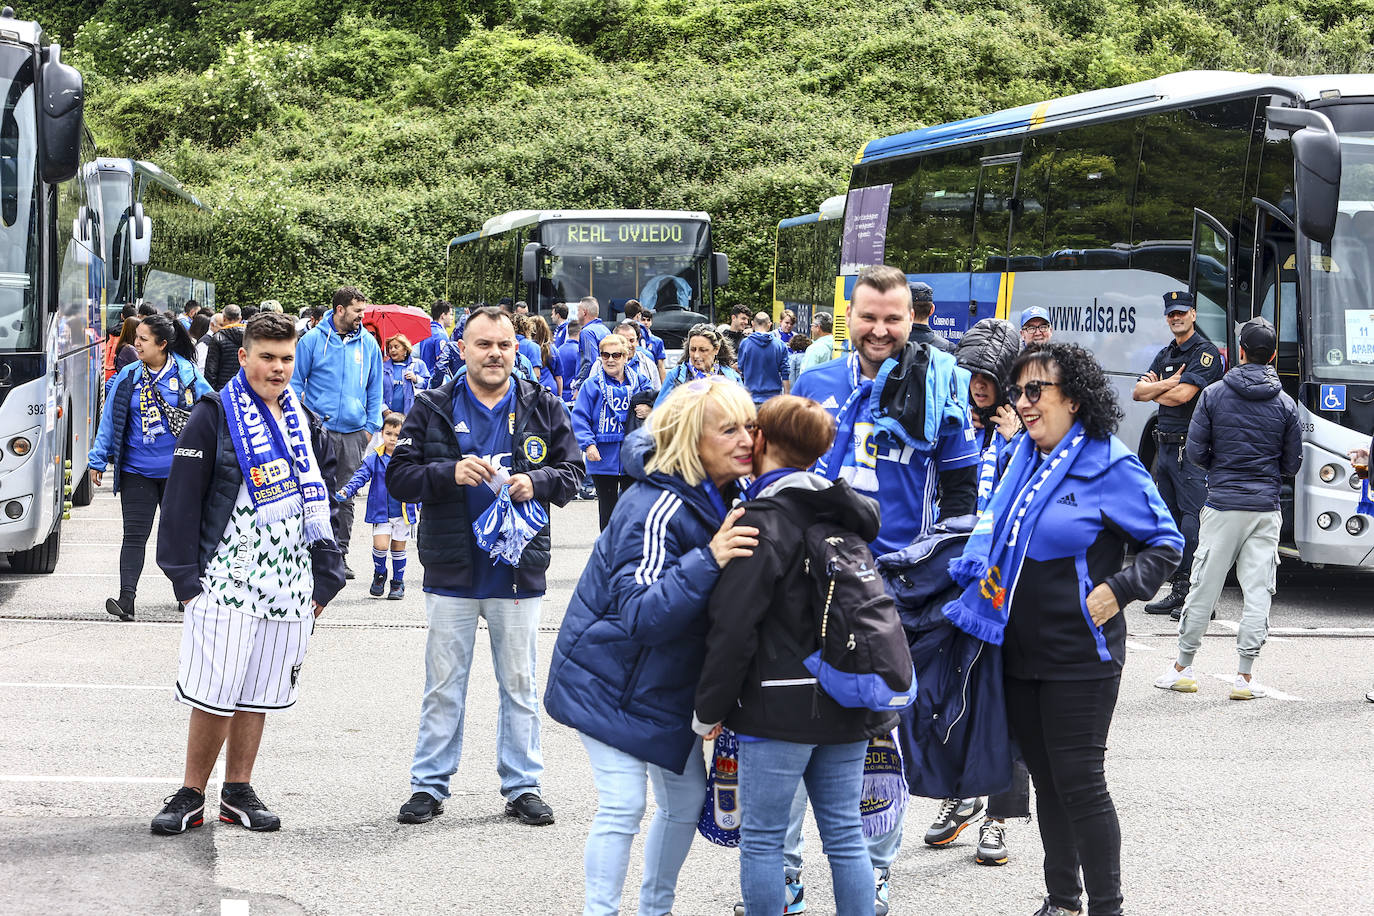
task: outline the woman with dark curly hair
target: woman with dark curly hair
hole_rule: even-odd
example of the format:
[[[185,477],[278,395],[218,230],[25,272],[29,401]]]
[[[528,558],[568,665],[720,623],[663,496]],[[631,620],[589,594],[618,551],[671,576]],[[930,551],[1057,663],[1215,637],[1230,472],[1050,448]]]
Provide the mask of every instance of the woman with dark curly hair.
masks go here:
[[[716,375],[722,375],[738,384],[742,384],[739,374],[724,361],[728,354],[729,343],[715,327],[702,323],[693,326],[687,334],[682,360],[667,374],[654,406],[662,405],[674,388],[691,381]]]
[[[962,556],[950,568],[963,593],[944,612],[960,628],[1003,649],[1008,720],[1035,783],[1047,894],[1038,916],[1071,916],[1080,912],[1085,886],[1092,916],[1118,916],[1122,911],[1119,823],[1104,775],[1104,756],[1124,660],[1126,627],[1119,610],[1129,601],[1151,597],[1180,560],[1183,541],[1146,468],[1114,434],[1120,413],[1112,387],[1091,353],[1075,345],[1053,344],[1023,352],[1010,367],[1007,393],[1027,431],[1015,441],[1010,461]],[[1122,568],[1127,545],[1137,550],[1134,566]]]

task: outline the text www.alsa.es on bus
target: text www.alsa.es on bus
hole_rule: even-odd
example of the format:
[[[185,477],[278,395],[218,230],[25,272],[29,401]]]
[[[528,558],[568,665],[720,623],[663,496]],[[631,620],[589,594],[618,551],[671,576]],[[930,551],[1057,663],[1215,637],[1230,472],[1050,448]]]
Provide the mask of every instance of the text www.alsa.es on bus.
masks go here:
[[[1091,305],[1087,306],[1048,306],[1051,326],[1057,331],[1089,333],[1134,333],[1136,326],[1136,306]]]

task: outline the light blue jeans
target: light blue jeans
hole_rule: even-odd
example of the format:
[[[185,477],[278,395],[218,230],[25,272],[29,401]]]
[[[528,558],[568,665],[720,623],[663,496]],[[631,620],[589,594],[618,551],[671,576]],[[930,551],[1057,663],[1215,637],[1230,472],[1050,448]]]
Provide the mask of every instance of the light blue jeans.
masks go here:
[[[812,745],[773,740],[750,741],[739,742],[739,785],[742,814],[741,837],[741,885],[747,915],[779,914],[785,906],[785,888],[779,877],[784,864],[784,841],[795,806],[797,785],[804,783],[831,868],[837,913],[850,916],[874,913],[874,885],[869,854],[862,832],[860,808],[867,740],[838,745]]]
[[[797,880],[803,867],[804,839],[802,833],[807,805],[806,787],[802,783],[798,787],[789,816],[789,822],[784,844],[784,871],[786,879]],[[902,843],[905,811],[892,830],[865,839],[873,869],[889,869],[899,854]]]
[[[641,916],[668,916],[672,911],[678,874],[688,854],[705,799],[706,786],[705,763],[699,746],[689,757],[682,775],[648,763],[581,733],[592,767],[599,802],[584,852],[585,886],[584,916],[613,916],[619,912],[633,838],[639,831],[647,803],[646,774],[652,785],[657,808],[646,836],[643,873],[638,910]]]
[[[457,769],[461,757],[467,688],[479,618],[487,619],[494,668],[499,690],[499,712],[497,728],[497,767],[502,795],[509,801],[529,791],[539,795],[543,766],[540,738],[539,708],[535,677],[537,633],[542,597],[470,599],[428,593],[424,593],[428,622],[425,662],[426,676],[416,748],[411,771],[412,792],[424,791],[443,801],[450,796],[450,780]]]

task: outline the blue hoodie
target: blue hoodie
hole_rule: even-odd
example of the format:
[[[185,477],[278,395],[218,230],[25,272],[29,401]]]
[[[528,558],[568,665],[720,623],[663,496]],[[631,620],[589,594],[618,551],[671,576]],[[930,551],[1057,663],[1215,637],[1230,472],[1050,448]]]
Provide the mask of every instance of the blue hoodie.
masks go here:
[[[749,390],[756,404],[760,404],[772,397],[782,393],[783,381],[789,378],[787,349],[773,334],[756,332],[743,338],[739,349],[738,365],[743,377],[745,387]]]
[[[573,428],[579,448],[584,451],[595,443],[601,457],[600,461],[586,463],[587,474],[618,475],[624,473],[620,456],[621,444],[625,437],[625,424],[631,405],[632,396],[643,391],[653,390],[646,379],[632,369],[627,371],[622,382],[616,383],[603,372],[595,371],[582,385],[578,392],[572,413]]]
[[[370,435],[381,429],[383,402],[383,379],[382,352],[375,339],[360,325],[346,337],[340,336],[333,323],[334,311],[330,310],[317,325],[303,336],[297,346],[295,371],[290,384],[308,408],[321,418],[325,429],[338,433],[350,433],[365,429]]]
[[[449,340],[449,335],[441,323],[432,320],[430,325],[431,335],[416,346],[416,354],[425,364],[430,373],[433,373],[442,349],[443,343]]]
[[[691,728],[694,693],[705,658],[706,606],[721,571],[707,545],[724,518],[724,505],[715,506],[704,485],[692,487],[679,477],[662,473],[647,474],[643,466],[654,448],[651,437],[643,430],[632,433],[623,444],[625,471],[638,481],[620,498],[610,524],[598,539],[562,620],[547,680],[544,706],[551,718],[640,759],[679,773],[700,741]]]

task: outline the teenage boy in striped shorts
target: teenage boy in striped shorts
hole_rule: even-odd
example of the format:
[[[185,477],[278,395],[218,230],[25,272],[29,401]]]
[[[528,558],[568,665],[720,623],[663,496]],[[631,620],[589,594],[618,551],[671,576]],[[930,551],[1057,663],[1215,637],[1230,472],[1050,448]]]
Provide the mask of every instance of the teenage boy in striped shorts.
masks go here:
[[[331,535],[329,493],[335,489],[335,459],[325,431],[289,388],[295,357],[295,324],[280,313],[263,312],[248,320],[239,357],[240,371],[221,392],[208,394],[194,407],[177,444],[163,504],[174,507],[159,530],[157,560],[185,611],[175,698],[191,707],[183,787],[167,799],[150,826],[154,834],[179,834],[203,824],[206,784],[221,749],[227,745],[225,779],[220,798],[220,820],[256,831],[278,830],[281,821],[258,797],[249,783],[268,711],[291,707],[315,619],[344,584],[342,557]]]

